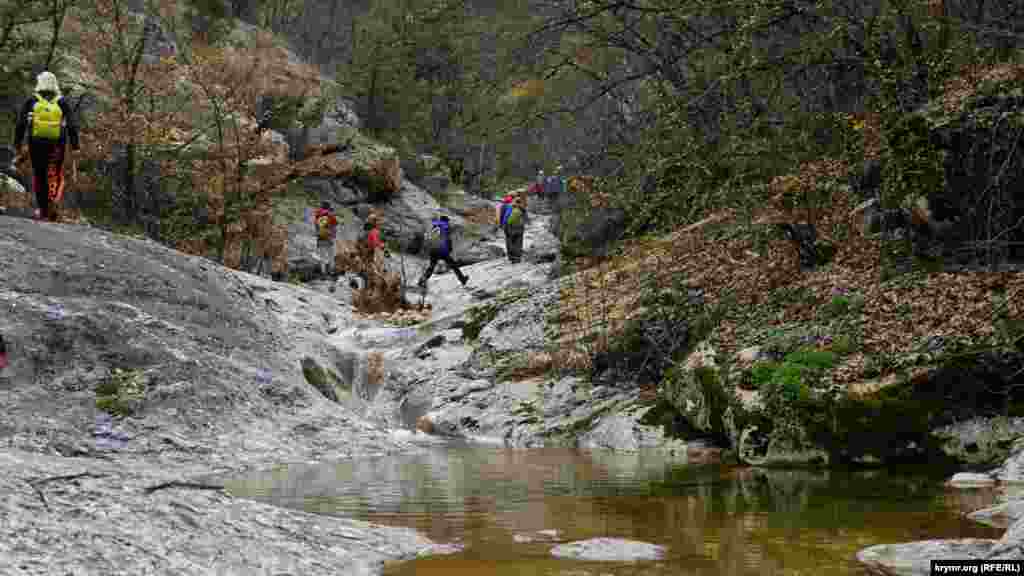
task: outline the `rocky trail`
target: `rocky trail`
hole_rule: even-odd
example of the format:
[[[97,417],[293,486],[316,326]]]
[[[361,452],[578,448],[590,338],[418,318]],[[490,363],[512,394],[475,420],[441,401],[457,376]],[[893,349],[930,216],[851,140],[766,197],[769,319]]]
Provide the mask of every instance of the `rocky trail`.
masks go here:
[[[661,428],[640,423],[650,406],[626,383],[594,385],[553,371],[548,352],[559,331],[553,321],[563,286],[553,271],[557,245],[544,214],[536,214],[526,235],[527,258],[517,265],[498,257],[470,258],[471,290],[462,288],[452,273],[441,270],[432,278],[427,296],[433,307],[429,319],[414,325],[397,325],[394,316],[357,314],[344,280],[333,293],[325,281],[296,286],[236,271],[146,240],[117,236],[83,225],[42,223],[0,215],[1,329],[11,363],[0,372],[0,463],[0,574],[379,574],[385,561],[451,551],[411,530],[280,508],[231,496],[222,487],[226,479],[288,463],[332,461],[413,452],[450,438],[518,447],[567,446],[632,451],[651,448],[691,462],[707,451],[665,437]],[[1019,499],[1011,493],[1002,507],[987,514],[1009,529],[1002,541],[913,543],[865,549],[860,559],[880,573],[916,573],[934,553],[1020,556]],[[1023,444],[997,475],[1002,482],[1019,482]],[[469,248],[485,255],[502,252],[502,237],[490,234]],[[407,278],[417,278],[425,262],[408,254],[389,265],[405,264]]]
[[[438,435],[460,436],[524,446],[564,440],[630,401],[629,393],[580,387],[575,380],[513,379],[501,375],[502,356],[520,359],[544,351],[545,312],[559,295],[550,270],[556,246],[543,217],[536,218],[526,236],[529,258],[519,265],[493,259],[466,266],[474,289],[462,290],[452,273],[434,274],[428,297],[434,307],[430,321],[406,328],[354,314],[343,289],[331,294],[325,284],[293,285],[234,271],[149,241],[112,235],[86,226],[44,223],[0,216],[0,264],[6,272],[0,287],[0,331],[7,341],[10,363],[0,374],[0,457],[5,473],[0,480],[0,574],[374,574],[384,561],[446,550],[412,531],[282,509],[232,497],[219,487],[224,478],[285,463],[336,460],[419,450],[418,441],[436,441]],[[628,411],[609,417],[585,444],[659,444],[656,432],[637,433]],[[414,278],[423,263],[406,257]],[[418,422],[435,436],[411,430]],[[500,249],[500,237],[487,240]]]

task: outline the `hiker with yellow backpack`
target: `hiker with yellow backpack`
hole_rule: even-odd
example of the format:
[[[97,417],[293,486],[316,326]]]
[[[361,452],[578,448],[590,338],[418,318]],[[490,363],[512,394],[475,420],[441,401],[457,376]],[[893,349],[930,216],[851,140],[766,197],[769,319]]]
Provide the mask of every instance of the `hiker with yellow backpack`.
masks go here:
[[[520,192],[515,197],[510,208],[504,218],[503,227],[505,237],[507,257],[511,263],[518,263],[522,260],[525,231],[529,218],[527,210],[527,202],[525,194]]]
[[[62,96],[56,76],[47,70],[38,75],[35,93],[24,105],[17,119],[15,131],[15,148],[22,159],[27,155],[31,159],[32,171],[32,186],[36,199],[37,206],[34,212],[34,219],[55,221],[59,218],[57,209],[63,197],[65,187],[64,166],[68,143],[75,154],[79,151],[79,136],[78,127],[71,108]],[[72,153],[72,181],[77,181],[77,159]]]
[[[337,230],[338,222],[334,212],[329,202],[324,201],[314,214],[313,222],[317,241],[317,255],[320,262],[321,275],[326,276],[334,276]]]

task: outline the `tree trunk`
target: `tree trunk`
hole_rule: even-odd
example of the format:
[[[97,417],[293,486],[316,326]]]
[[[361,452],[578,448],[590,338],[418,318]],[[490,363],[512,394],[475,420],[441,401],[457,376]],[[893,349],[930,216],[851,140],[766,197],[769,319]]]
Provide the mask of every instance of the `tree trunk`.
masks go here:
[[[52,35],[47,57],[44,68],[49,70],[52,64],[56,49],[59,41],[61,28],[67,11],[68,6],[66,2],[62,4],[61,0],[54,0],[52,23]]]
[[[123,167],[124,172],[123,176],[124,196],[123,200],[124,204],[124,213],[125,220],[122,224],[130,224],[135,220],[137,204],[136,199],[135,166],[136,152],[136,148],[134,143],[129,142],[125,148],[125,159]]]
[[[378,75],[378,66],[375,64],[371,70],[370,80],[367,98],[367,129],[371,134],[375,132],[377,128],[376,97],[376,87]]]

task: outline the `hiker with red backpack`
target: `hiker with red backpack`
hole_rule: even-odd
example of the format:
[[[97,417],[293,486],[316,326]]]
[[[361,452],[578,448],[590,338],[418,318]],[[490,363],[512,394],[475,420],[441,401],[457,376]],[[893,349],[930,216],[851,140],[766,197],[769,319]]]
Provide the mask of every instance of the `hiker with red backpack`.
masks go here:
[[[335,262],[336,242],[338,222],[334,212],[329,202],[324,201],[314,214],[314,229],[317,240],[317,255],[320,262],[322,276],[335,276]]]
[[[64,177],[64,163],[68,143],[73,152],[79,152],[79,131],[70,106],[62,96],[56,76],[47,70],[37,75],[37,84],[33,96],[26,101],[21,110],[16,123],[14,144],[20,158],[30,157],[32,167],[32,186],[36,199],[37,206],[34,212],[34,219],[56,221],[58,217],[57,207],[62,200],[65,186]],[[72,154],[72,181],[77,180],[77,160]]]

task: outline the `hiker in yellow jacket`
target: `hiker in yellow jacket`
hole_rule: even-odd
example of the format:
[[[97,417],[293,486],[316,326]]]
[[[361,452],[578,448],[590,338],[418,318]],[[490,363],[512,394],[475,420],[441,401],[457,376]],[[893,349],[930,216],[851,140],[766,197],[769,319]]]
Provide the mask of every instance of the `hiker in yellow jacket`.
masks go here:
[[[65,184],[63,171],[67,146],[76,154],[79,150],[79,135],[77,123],[71,108],[62,96],[56,76],[47,70],[38,75],[35,93],[24,104],[17,119],[15,131],[15,147],[21,157],[29,155],[32,166],[32,185],[37,204],[33,217],[38,220],[45,218],[55,222],[58,218],[57,208],[63,197]],[[72,180],[77,179],[77,160],[72,153]]]

